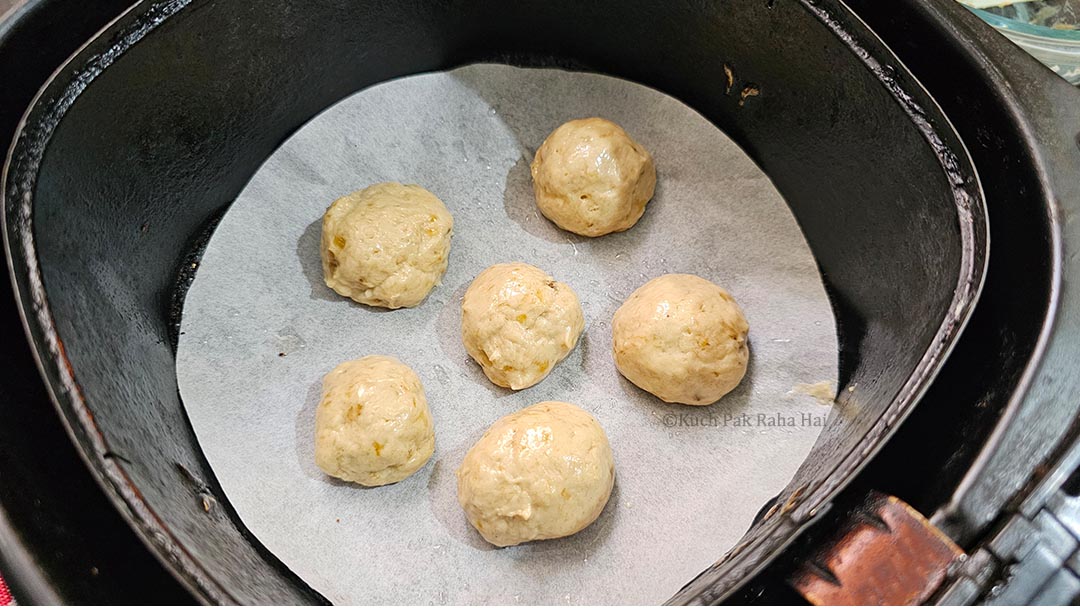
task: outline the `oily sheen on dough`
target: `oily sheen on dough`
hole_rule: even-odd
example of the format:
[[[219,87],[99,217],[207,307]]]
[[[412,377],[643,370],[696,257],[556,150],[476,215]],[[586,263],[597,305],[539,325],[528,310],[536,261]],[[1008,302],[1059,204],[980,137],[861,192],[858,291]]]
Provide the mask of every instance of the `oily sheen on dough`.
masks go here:
[[[685,274],[670,274],[653,279],[634,291],[616,312],[612,323],[614,360],[620,373],[636,385],[667,402],[706,406],[716,401],[736,387],[746,372],[749,355],[747,341],[748,323],[736,302],[724,289],[698,276]]]
[[[550,134],[537,151],[531,166],[535,198],[540,211],[560,228],[582,235],[593,237],[625,230],[633,226],[643,214],[646,204],[653,197],[656,181],[655,167],[650,154],[618,125],[602,118],[587,118],[567,122]]]
[[[595,418],[574,404],[549,401],[533,405],[496,421],[467,453],[457,473],[459,500],[471,525],[490,543],[499,546],[509,546],[531,541],[569,536],[585,528],[599,516],[610,496],[614,481],[614,460],[606,435]]]
[[[367,305],[389,308],[413,307],[420,303],[439,282],[447,267],[453,226],[452,216],[439,198],[420,186],[388,182],[373,185],[338,199],[331,204],[323,218],[321,242],[322,264],[326,285],[339,294]]]
[[[360,359],[341,363],[324,377],[322,397],[316,411],[315,459],[318,466],[328,475],[366,486],[379,486],[401,481],[421,468],[434,452],[434,431],[431,416],[420,380],[410,368],[393,357],[381,356],[367,356]]]
[[[491,266],[479,274],[470,285],[462,299],[462,339],[467,352],[482,368],[487,377],[497,385],[517,390],[533,386],[545,378],[552,370],[575,346],[584,328],[584,316],[577,296],[569,286],[554,279],[538,268],[524,263],[510,263]]]

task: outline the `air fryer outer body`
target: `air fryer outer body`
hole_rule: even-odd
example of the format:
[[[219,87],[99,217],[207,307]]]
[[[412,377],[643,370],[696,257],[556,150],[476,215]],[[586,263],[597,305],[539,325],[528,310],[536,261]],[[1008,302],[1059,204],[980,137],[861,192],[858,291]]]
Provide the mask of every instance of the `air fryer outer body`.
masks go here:
[[[1046,461],[1065,437],[1077,407],[1068,397],[1077,380],[1063,365],[1075,360],[1077,300],[1065,279],[1079,274],[1065,255],[1078,249],[1077,224],[1061,221],[1080,209],[1077,174],[1076,118],[1061,109],[1077,102],[1075,92],[1057,85],[1054,76],[972,23],[970,14],[910,1],[888,10],[869,2],[850,2],[931,92],[970,151],[987,194],[994,251],[1008,252],[990,256],[986,293],[942,374],[898,435],[845,492],[835,497],[831,514],[827,508],[802,523],[808,526],[787,557],[765,569],[734,597],[748,602],[777,589],[801,550],[828,536],[831,523],[867,489],[877,488],[902,496],[925,513],[939,512],[938,522],[973,547],[1003,508],[1030,481],[1035,465]],[[71,602],[188,598],[165,569],[158,567],[80,462],[38,380],[13,306],[0,307],[5,357],[17,373],[3,376],[0,388],[12,397],[0,405],[0,475],[28,491],[0,495],[0,569],[8,573],[16,593],[34,602]],[[121,6],[96,5],[98,12],[61,0],[28,3],[8,24],[0,24],[0,78],[17,86],[5,88],[0,115],[5,137],[51,71]],[[192,582],[189,571],[177,574],[202,599],[258,597],[241,594],[220,596]],[[1013,419],[1040,432],[1015,435],[1005,426],[991,437],[994,426]],[[56,41],[46,54],[28,53],[27,44],[42,35]],[[913,26],[932,33],[933,45],[917,45],[911,35]],[[23,457],[43,445],[55,446],[46,462]],[[317,594],[269,596],[319,601]],[[71,494],[76,492],[83,507],[73,514]],[[777,3],[761,0],[762,10],[774,10]],[[1004,64],[999,68],[987,67],[987,57]],[[1022,99],[1014,93],[1016,86],[1026,90]]]

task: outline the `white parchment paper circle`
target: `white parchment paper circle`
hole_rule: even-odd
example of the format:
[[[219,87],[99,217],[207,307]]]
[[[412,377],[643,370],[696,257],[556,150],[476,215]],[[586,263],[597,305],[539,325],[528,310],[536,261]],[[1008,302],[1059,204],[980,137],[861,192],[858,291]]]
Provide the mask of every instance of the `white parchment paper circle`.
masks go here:
[[[201,447],[240,519],[262,543],[305,581],[334,602],[355,604],[406,603],[660,603],[736,544],[759,508],[784,487],[813,445],[828,409],[804,394],[789,394],[795,384],[836,380],[838,351],[833,316],[814,259],[790,211],[768,179],[731,140],[691,109],[669,96],[630,82],[594,74],[476,65],[382,83],[337,103],[292,135],[262,166],[216,228],[186,299],[176,363],[180,392]],[[616,488],[601,518],[577,536],[496,550],[470,528],[457,502],[455,471],[468,448],[496,418],[542,400],[572,401],[596,415],[606,430],[616,456]],[[646,280],[669,272],[694,273],[724,286],[736,297],[750,322],[751,366],[741,386],[716,405],[700,407],[666,405],[620,378],[610,355],[610,318],[623,300]],[[415,308],[386,312],[341,299],[322,283],[318,246],[321,215],[331,200],[379,181],[419,183],[441,197],[456,219],[448,273],[426,301]],[[436,452],[427,466],[402,483],[370,490],[328,479],[313,463],[313,422],[322,376],[339,362],[370,354],[394,355],[412,367],[424,382],[436,430]],[[467,357],[460,341],[460,298],[471,279],[491,263],[528,261],[570,285],[581,298],[587,325],[579,346],[539,385],[516,393],[493,386]],[[589,116],[614,119],[653,154],[658,170],[658,188],[641,221],[628,231],[591,240],[558,230],[536,211],[528,168],[533,153],[549,132],[566,120]]]

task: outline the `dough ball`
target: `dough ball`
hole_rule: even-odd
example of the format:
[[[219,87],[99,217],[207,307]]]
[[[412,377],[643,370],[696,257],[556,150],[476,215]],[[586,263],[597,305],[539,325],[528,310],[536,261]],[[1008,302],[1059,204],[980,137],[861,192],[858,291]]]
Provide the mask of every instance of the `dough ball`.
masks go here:
[[[334,201],[324,215],[321,242],[322,265],[326,284],[337,293],[363,304],[393,309],[415,306],[421,302],[440,280],[447,267],[453,224],[452,216],[439,198],[420,186],[388,182],[374,185]]]
[[[509,546],[530,541],[569,536],[585,528],[599,516],[609,498],[614,482],[614,460],[606,435],[597,420],[580,408],[569,403],[549,401],[533,405],[496,421],[466,455],[458,471],[458,497],[469,521],[487,541],[497,546]]]
[[[421,382],[411,369],[393,357],[381,356],[369,356],[342,363],[324,377],[322,397],[316,412],[315,460],[318,466],[328,475],[366,486],[379,486],[401,481],[421,468],[432,455],[434,448],[434,433],[432,421]]]
[[[545,378],[556,364],[574,348],[584,327],[584,317],[577,296],[568,285],[558,282],[536,267],[522,263],[492,265],[476,277],[465,293],[462,303],[462,337],[467,353],[479,364],[489,379],[497,385],[517,390],[533,386]]]
[[[745,374],[749,355],[747,342],[748,324],[736,302],[724,289],[700,277],[684,274],[670,274],[653,279],[637,289],[615,313],[612,324],[614,360],[620,373],[636,385],[667,402],[695,405],[706,405],[715,402],[737,386]]]
[[[531,166],[536,201],[541,212],[562,229],[582,235],[593,237],[625,230],[633,226],[643,214],[646,204],[653,197],[656,180],[655,168],[650,154],[615,123],[601,118],[587,118],[567,122],[552,132],[537,151]]]

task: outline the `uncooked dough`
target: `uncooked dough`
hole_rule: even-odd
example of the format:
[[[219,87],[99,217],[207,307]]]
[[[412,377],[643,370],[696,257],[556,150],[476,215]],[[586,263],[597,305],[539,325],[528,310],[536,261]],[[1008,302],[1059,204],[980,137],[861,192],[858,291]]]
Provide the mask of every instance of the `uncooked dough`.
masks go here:
[[[434,433],[432,420],[420,379],[410,368],[393,357],[372,355],[340,364],[323,378],[322,397],[316,411],[315,459],[318,466],[328,475],[366,486],[379,486],[401,481],[421,468],[434,452]]]
[[[538,268],[524,263],[493,265],[476,276],[462,299],[462,339],[467,352],[481,367],[489,379],[497,385],[517,390],[533,386],[545,378],[552,370],[575,346],[584,327],[584,316],[577,296],[569,286],[554,279]]]
[[[458,471],[458,498],[469,521],[488,542],[497,546],[509,546],[530,541],[569,536],[585,528],[600,515],[612,491],[614,480],[614,460],[608,440],[598,421],[590,414],[570,403],[550,401],[533,405],[496,421],[467,453]]]
[[[331,204],[323,218],[321,245],[322,264],[326,284],[337,293],[364,304],[392,309],[417,306],[439,282],[447,267],[453,226],[452,216],[440,199],[420,186],[387,182],[373,185],[338,199]]]
[[[562,229],[586,236],[594,237],[625,230],[633,226],[643,214],[646,204],[653,197],[656,181],[655,167],[650,154],[618,125],[602,118],[587,118],[567,122],[550,134],[537,151],[531,166],[535,197],[540,211]]]
[[[651,280],[633,292],[616,312],[612,324],[614,359],[619,372],[636,385],[667,402],[706,406],[716,401],[736,387],[746,372],[749,355],[747,340],[748,324],[736,301],[722,288],[698,276],[686,274],[669,274]]]

